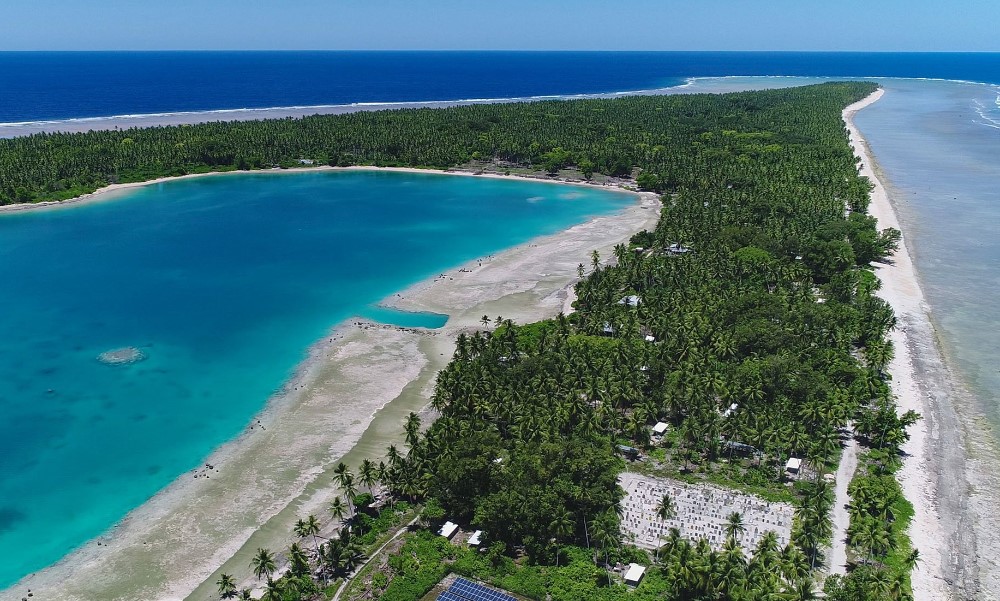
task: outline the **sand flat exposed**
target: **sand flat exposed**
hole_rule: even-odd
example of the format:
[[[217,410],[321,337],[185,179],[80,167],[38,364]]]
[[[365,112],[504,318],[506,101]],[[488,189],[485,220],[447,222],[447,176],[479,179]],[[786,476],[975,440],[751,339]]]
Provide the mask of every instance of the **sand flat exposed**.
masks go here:
[[[878,294],[894,308],[899,323],[890,335],[896,354],[889,366],[899,411],[916,410],[924,416],[910,431],[910,440],[902,447],[906,457],[898,476],[906,496],[914,504],[915,516],[908,532],[914,547],[920,550],[921,562],[912,574],[914,598],[924,600],[951,599],[957,594],[974,593],[976,536],[967,505],[969,490],[963,433],[956,416],[950,391],[941,389],[935,382],[934,372],[945,373],[937,339],[912,261],[907,249],[905,236],[891,261],[876,265],[876,273],[883,284]],[[885,187],[876,172],[877,166],[865,141],[852,119],[855,113],[880,99],[885,91],[881,89],[864,100],[846,108],[844,114],[853,148],[861,160],[861,173],[874,183],[869,213],[877,219],[880,228],[893,227],[899,229],[899,223]]]
[[[335,491],[330,471],[341,459],[354,467],[365,457],[381,457],[387,444],[401,440],[404,415],[424,407],[436,372],[450,360],[458,333],[479,327],[482,314],[499,315],[522,322],[551,317],[563,309],[579,263],[588,261],[592,249],[610,258],[612,246],[657,223],[659,203],[655,196],[646,194],[635,204],[614,215],[600,217],[553,235],[539,238],[483,261],[460,266],[386,300],[402,309],[427,309],[452,315],[445,328],[432,332],[390,327],[356,320],[340,326],[315,345],[298,374],[236,441],[229,442],[204,461],[208,467],[186,474],[127,517],[103,538],[88,543],[57,564],[0,593],[0,599],[20,599],[32,588],[36,598],[70,600],[201,599],[212,597],[219,571],[233,574],[243,584],[250,584],[249,555],[259,546],[280,550],[292,541],[291,528],[297,518],[312,513],[325,519],[324,507]]]

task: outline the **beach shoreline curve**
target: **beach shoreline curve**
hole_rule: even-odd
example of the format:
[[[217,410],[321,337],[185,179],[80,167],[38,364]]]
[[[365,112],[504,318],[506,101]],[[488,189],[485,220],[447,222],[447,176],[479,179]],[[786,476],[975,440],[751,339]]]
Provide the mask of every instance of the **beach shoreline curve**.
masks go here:
[[[90,541],[55,564],[29,576],[0,593],[0,600],[23,598],[28,588],[47,599],[204,599],[203,591],[213,592],[219,570],[234,573],[241,582],[253,583],[245,555],[260,545],[283,549],[292,539],[290,524],[298,517],[312,513],[326,518],[326,504],[336,491],[330,473],[341,459],[351,465],[384,452],[386,444],[402,440],[402,420],[409,411],[420,412],[427,405],[435,374],[450,360],[458,334],[475,330],[484,311],[524,322],[553,317],[563,309],[576,278],[576,266],[595,248],[607,257],[615,244],[626,242],[634,233],[657,223],[659,204],[657,195],[616,188],[636,195],[637,201],[618,211],[497,253],[481,264],[457,265],[440,276],[418,283],[383,302],[400,308],[433,307],[451,318],[440,330],[395,327],[354,317],[338,325],[308,349],[307,357],[240,435],[215,449],[204,461],[206,467],[182,475],[98,538]],[[601,185],[539,178],[418,169],[309,167],[297,169],[197,174],[186,178],[242,173],[273,173],[375,170],[515,179],[579,186]],[[117,198],[123,191],[183,178],[111,186],[56,207],[35,205],[13,210],[62,208]]]

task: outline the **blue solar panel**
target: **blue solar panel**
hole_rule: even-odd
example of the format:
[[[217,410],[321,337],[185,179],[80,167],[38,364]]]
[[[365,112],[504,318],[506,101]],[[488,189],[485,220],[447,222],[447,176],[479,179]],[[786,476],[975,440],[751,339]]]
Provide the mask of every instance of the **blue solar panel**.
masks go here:
[[[514,597],[485,587],[462,578],[458,578],[452,586],[444,593],[439,598],[440,601],[517,601]],[[443,597],[446,593],[449,597]]]

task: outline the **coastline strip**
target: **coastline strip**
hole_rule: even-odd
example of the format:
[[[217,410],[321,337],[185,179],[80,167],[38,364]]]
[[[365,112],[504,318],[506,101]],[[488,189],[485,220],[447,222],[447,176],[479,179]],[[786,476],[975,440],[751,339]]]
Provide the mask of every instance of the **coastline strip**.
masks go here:
[[[876,273],[883,285],[877,294],[891,305],[897,316],[898,326],[889,333],[896,354],[889,365],[898,413],[913,410],[922,414],[923,419],[909,429],[910,439],[903,446],[905,458],[898,476],[906,497],[914,506],[914,515],[908,533],[914,547],[920,551],[921,563],[911,574],[914,599],[943,600],[954,598],[956,588],[968,590],[968,570],[974,570],[974,563],[961,560],[961,556],[975,557],[976,536],[968,521],[964,498],[968,493],[966,461],[961,429],[955,426],[954,410],[947,395],[931,395],[926,389],[927,372],[920,368],[918,355],[940,355],[922,291],[903,234],[898,250],[891,260],[876,265]],[[879,228],[901,228],[885,186],[877,174],[877,165],[867,144],[853,120],[856,113],[880,99],[886,90],[880,89],[869,97],[846,108],[843,113],[851,144],[860,161],[860,173],[873,183],[869,213],[878,220]]]

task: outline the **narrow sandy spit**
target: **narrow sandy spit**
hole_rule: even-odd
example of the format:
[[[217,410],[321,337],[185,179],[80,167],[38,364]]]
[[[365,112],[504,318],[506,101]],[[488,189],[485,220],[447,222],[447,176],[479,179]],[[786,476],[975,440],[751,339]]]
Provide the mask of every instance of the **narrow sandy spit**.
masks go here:
[[[386,304],[406,309],[426,309],[452,316],[445,327],[435,331],[397,328],[354,319],[339,326],[314,346],[296,376],[275,396],[242,436],[219,449],[204,461],[212,466],[185,475],[128,516],[106,536],[90,542],[59,563],[0,593],[0,600],[21,599],[31,589],[36,600],[117,600],[216,599],[215,582],[221,572],[233,574],[243,587],[254,584],[248,559],[259,546],[281,551],[291,542],[294,520],[312,513],[326,520],[325,506],[336,490],[330,471],[340,460],[355,468],[364,457],[381,458],[388,444],[402,441],[402,422],[409,411],[424,411],[437,372],[450,360],[458,334],[480,328],[482,314],[525,322],[554,316],[567,305],[579,262],[586,263],[595,248],[608,258],[614,245],[626,241],[633,233],[656,225],[660,203],[654,194],[639,194],[637,202],[616,214],[601,217],[449,271],[386,299]],[[90,196],[91,202],[113,196],[121,187]]]
[[[899,325],[889,334],[896,354],[889,367],[899,412],[915,409],[924,418],[910,429],[910,440],[902,447],[906,458],[898,475],[906,496],[914,504],[915,516],[908,532],[914,546],[920,551],[921,560],[912,576],[914,598],[922,601],[974,597],[976,588],[975,557],[976,539],[966,501],[969,493],[963,437],[949,393],[938,389],[927,366],[929,362],[943,363],[929,312],[907,248],[905,236],[891,262],[876,265],[876,272],[883,285],[878,294],[894,308]],[[880,89],[866,99],[846,108],[843,114],[855,152],[860,158],[861,173],[875,184],[869,213],[877,219],[880,228],[893,227],[899,229],[899,223],[885,187],[876,173],[877,166],[866,143],[852,119],[857,112],[881,98],[885,91]]]

